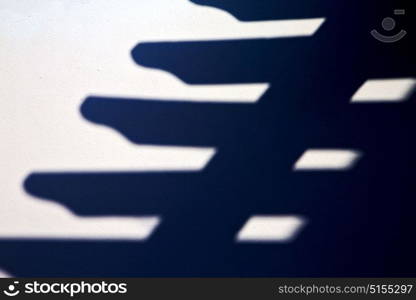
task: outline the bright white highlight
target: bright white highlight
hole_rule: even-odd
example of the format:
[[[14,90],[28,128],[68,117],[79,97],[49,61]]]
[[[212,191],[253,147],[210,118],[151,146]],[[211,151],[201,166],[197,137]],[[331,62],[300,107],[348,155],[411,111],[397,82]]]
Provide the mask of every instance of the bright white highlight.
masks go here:
[[[326,18],[313,18],[309,19],[278,20],[264,21],[240,22],[235,20],[224,26],[192,38],[184,38],[179,41],[198,41],[248,39],[271,38],[278,38],[304,36],[310,36],[314,35],[324,22]],[[177,39],[166,39],[163,41],[177,41]],[[212,24],[213,28],[218,26],[216,24]]]
[[[8,273],[5,271],[1,269],[0,270],[0,278],[11,278],[12,276]]]
[[[33,167],[33,172],[135,172],[158,171],[202,171],[210,161],[217,151],[213,148],[193,147],[169,147],[147,146],[136,146],[114,136],[112,139],[108,140],[108,144],[94,145],[87,147],[80,146],[82,151],[74,150],[72,154],[62,152],[72,150],[70,149],[57,149],[53,146],[49,149],[44,149],[44,153],[49,155],[40,163]],[[69,137],[74,139],[83,137],[80,132],[68,132]],[[120,146],[112,145],[119,142]],[[62,157],[63,154],[68,154]]]
[[[28,205],[36,210],[33,217],[27,221],[22,220],[21,215],[17,216],[11,214],[9,219],[3,217],[1,221],[4,225],[0,232],[0,237],[13,239],[17,238],[36,239],[73,239],[80,240],[84,239],[93,240],[145,240],[149,238],[161,221],[159,217],[154,216],[150,217],[141,217],[137,218],[131,217],[92,217],[84,218],[75,216],[70,214],[64,209],[53,203],[48,203],[44,206],[39,203],[35,205]],[[50,215],[44,215],[44,218],[40,218],[36,215],[42,208]],[[12,217],[18,219],[14,221],[10,219]],[[22,223],[15,224],[17,220]]]
[[[305,225],[306,221],[302,217],[296,216],[287,216],[283,215],[281,216],[253,216],[249,219],[238,233],[237,237],[237,241],[242,242],[288,242],[295,238],[301,228]]]
[[[269,87],[269,83],[251,83],[249,84],[227,84],[205,85],[191,85],[182,89],[178,88],[173,94],[173,96],[165,98],[157,97],[151,94],[147,95],[142,94],[141,97],[147,100],[154,98],[159,101],[175,101],[198,102],[220,102],[243,103],[256,103],[263,95]],[[100,95],[107,98],[112,96],[107,94],[108,95]],[[119,97],[119,95],[111,95],[115,97]],[[129,98],[130,100],[134,100],[136,98]]]
[[[404,78],[400,79],[379,79],[367,80],[358,90],[353,96],[351,102],[400,102],[406,100],[410,95],[416,86],[416,80],[413,78]]]
[[[192,6],[187,6],[185,1],[164,1],[167,11],[158,8],[156,14],[148,13],[156,2],[124,1],[122,6],[118,0],[105,2],[64,0],[58,1],[36,0],[0,1],[0,26],[3,30],[0,56],[5,58],[0,73],[0,79],[4,88],[0,89],[0,134],[2,138],[0,183],[0,238],[85,239],[109,239],[146,240],[153,232],[161,220],[158,216],[118,217],[81,217],[73,214],[64,207],[51,201],[40,201],[24,192],[22,185],[27,175],[34,172],[126,172],[149,171],[200,171],[208,164],[215,152],[215,148],[173,147],[160,147],[132,144],[110,128],[89,123],[82,118],[79,111],[80,105],[87,96],[92,94],[141,96],[138,92],[158,98],[179,98],[186,94],[187,86],[172,76],[162,72],[154,72],[138,66],[131,60],[130,51],[136,44],[145,40],[147,34],[161,37],[160,27],[167,36],[175,35],[179,28],[172,28],[171,24],[160,25],[160,20],[170,15],[173,3],[182,13],[193,14]],[[220,87],[228,100],[243,98],[248,101],[255,101],[268,86],[262,84],[236,87],[240,91],[234,92],[234,87]],[[205,92],[196,87],[194,96],[199,96]],[[167,23],[178,22],[176,18]],[[245,92],[244,98],[238,95]]]
[[[354,166],[357,161],[361,155],[358,151],[353,150],[337,149],[310,149],[305,151],[295,164],[294,169],[297,170],[345,170],[349,169]]]

